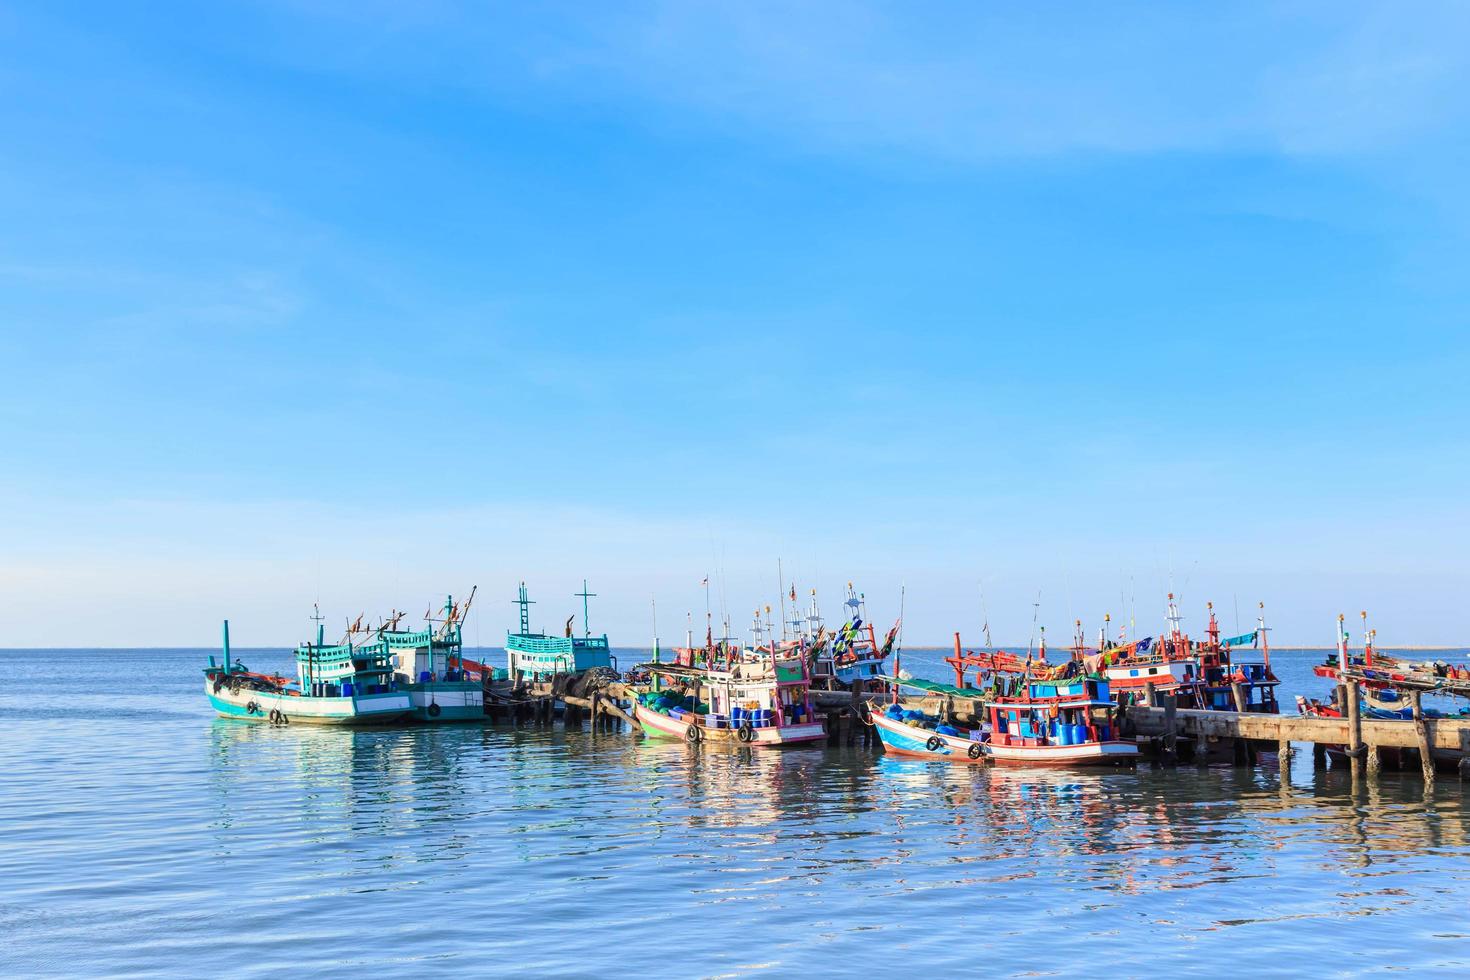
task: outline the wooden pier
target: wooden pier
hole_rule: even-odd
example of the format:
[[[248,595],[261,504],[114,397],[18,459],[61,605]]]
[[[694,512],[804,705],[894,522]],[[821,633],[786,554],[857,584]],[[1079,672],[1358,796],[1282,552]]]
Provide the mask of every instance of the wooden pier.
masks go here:
[[[1425,718],[1418,694],[1411,695],[1412,721],[1367,720],[1352,710],[1346,718],[1305,717],[1300,715],[1177,709],[1169,696],[1149,691],[1146,696],[1150,704],[1133,704],[1120,713],[1120,722],[1151,756],[1170,763],[1192,758],[1233,761],[1254,766],[1261,752],[1274,752],[1279,765],[1286,766],[1299,745],[1309,746],[1319,764],[1330,754],[1349,765],[1355,777],[1365,771],[1371,776],[1386,768],[1418,768],[1428,781],[1439,771],[1457,772],[1462,779],[1470,778],[1470,718]],[[594,730],[640,730],[630,713],[635,690],[621,681],[609,680],[578,686],[576,677],[568,675],[533,684],[486,686],[486,714],[494,721],[550,725],[560,707],[567,727],[593,726]],[[829,745],[878,745],[873,727],[863,720],[866,706],[887,701],[887,695],[814,690],[810,693],[829,736]],[[949,696],[903,698],[903,704],[947,720],[975,723],[983,717],[983,701]],[[1338,703],[1357,705],[1357,691],[1345,684]]]

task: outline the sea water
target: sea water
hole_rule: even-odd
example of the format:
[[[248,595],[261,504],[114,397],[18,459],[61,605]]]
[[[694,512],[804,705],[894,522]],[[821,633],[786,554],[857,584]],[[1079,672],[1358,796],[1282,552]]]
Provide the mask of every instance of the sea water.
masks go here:
[[[1316,770],[1303,750],[1284,779],[1270,756],[1256,769],[1192,765],[1097,772],[991,768],[890,757],[862,748],[733,749],[653,741],[622,732],[479,725],[373,730],[282,728],[215,718],[202,693],[203,651],[0,651],[0,972],[7,976],[96,975],[264,976],[459,974],[694,976],[1029,974],[1081,976],[1185,972],[1351,973],[1391,969],[1446,973],[1470,969],[1470,810],[1458,779],[1443,775],[1429,793],[1417,774],[1388,773],[1353,787],[1345,771]],[[1325,697],[1329,685],[1309,672],[1321,653],[1280,651],[1274,654],[1285,711],[1298,691]],[[939,651],[909,651],[902,665],[917,675],[952,681]],[[242,652],[252,670],[287,667],[288,652]]]

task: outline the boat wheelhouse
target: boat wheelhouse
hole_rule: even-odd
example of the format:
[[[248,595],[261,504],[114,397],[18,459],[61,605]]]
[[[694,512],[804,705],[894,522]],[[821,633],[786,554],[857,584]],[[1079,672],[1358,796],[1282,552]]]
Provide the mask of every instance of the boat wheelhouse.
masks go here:
[[[1207,603],[1209,620],[1205,642],[1194,645],[1194,651],[1198,665],[1196,699],[1198,707],[1208,710],[1274,714],[1280,713],[1275,691],[1279,682],[1270,669],[1269,647],[1263,613],[1256,631],[1222,640],[1212,603]],[[1253,647],[1262,642],[1262,659],[1258,661],[1248,660],[1236,650],[1249,644]],[[1241,699],[1237,703],[1237,688]]]
[[[823,655],[818,661],[815,673],[831,677],[846,687],[860,691],[873,686],[884,676],[884,663],[892,651],[899,627],[897,623],[890,629],[882,646],[877,642],[873,624],[867,621],[864,595],[855,591],[849,581],[844,606],[847,611],[844,624],[833,633]],[[816,611],[814,590],[811,611]]]
[[[462,625],[472,604],[475,592],[473,588],[469,599],[461,606],[448,597],[442,610],[443,617],[436,629],[427,613],[431,625],[420,631],[397,630],[398,615],[391,619],[389,628],[380,628],[376,633],[390,654],[397,686],[408,694],[417,720],[428,722],[479,721],[485,718],[483,685],[480,679],[468,674],[462,653]]]
[[[326,646],[319,622],[316,643],[301,644],[296,651],[297,675],[296,679],[250,672],[231,656],[228,623],[223,626],[223,663],[216,666],[213,656],[204,671],[206,696],[220,716],[281,724],[300,723],[339,725],[391,724],[411,720],[413,712],[409,695],[397,685],[387,645],[380,640],[356,645],[349,638],[341,644]]]
[[[764,650],[731,651],[727,659],[711,659],[710,666],[702,668],[656,663],[640,665],[654,677],[654,687],[640,695],[633,707],[635,720],[649,737],[679,739],[692,743],[709,742],[768,747],[817,742],[826,739],[825,728],[816,716],[810,695],[811,680],[804,657],[783,652],[773,645]]]
[[[529,616],[529,600],[525,582],[520,583],[517,603],[520,607],[519,631],[507,634],[506,646],[509,676],[516,682],[546,681],[559,674],[577,674],[591,669],[615,666],[610,650],[607,635],[591,636],[587,621],[587,600],[596,595],[588,592],[585,581],[583,592],[578,594],[584,601],[584,634],[580,637],[573,635],[572,620],[568,621],[564,636],[553,636],[540,632],[531,632]]]

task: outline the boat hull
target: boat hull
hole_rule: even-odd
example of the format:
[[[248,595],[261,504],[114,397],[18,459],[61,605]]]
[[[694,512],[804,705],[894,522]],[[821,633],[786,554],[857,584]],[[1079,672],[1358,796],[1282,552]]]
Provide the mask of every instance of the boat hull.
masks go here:
[[[1115,740],[1074,745],[1018,746],[987,745],[987,754],[998,764],[1012,764],[1073,767],[1084,766],[1134,765],[1140,755],[1135,742]]]
[[[825,740],[827,735],[821,723],[811,722],[791,725],[752,728],[750,742],[741,741],[737,728],[714,728],[699,726],[699,741],[721,744],[746,745],[753,747],[775,747],[797,744],[810,744]],[[636,703],[633,709],[635,718],[646,735],[653,738],[689,741],[688,731],[693,723],[659,713]]]
[[[407,693],[411,703],[414,717],[418,721],[432,724],[477,722],[484,721],[483,690],[479,683],[460,681],[437,681],[435,682],[403,685],[401,689]]]
[[[965,736],[948,735],[904,723],[880,714],[873,714],[872,721],[886,750],[897,755],[918,758],[942,758],[949,761],[975,764],[989,761],[999,764],[1062,766],[1132,765],[1139,755],[1136,742],[1112,741],[1074,745],[1010,746],[976,742]]]
[[[948,735],[904,723],[875,712],[871,720],[886,751],[896,755],[918,758],[943,758],[949,761],[971,764],[983,764],[986,760],[985,745],[965,737]],[[935,739],[939,739],[939,744],[933,745]]]
[[[214,692],[212,682],[206,681],[205,690],[212,707],[223,717],[256,722],[270,722],[275,711],[284,716],[288,723],[336,726],[362,726],[395,724],[412,720],[413,710],[408,694],[401,691],[357,697],[307,697],[259,691],[245,688],[236,693],[226,688]]]

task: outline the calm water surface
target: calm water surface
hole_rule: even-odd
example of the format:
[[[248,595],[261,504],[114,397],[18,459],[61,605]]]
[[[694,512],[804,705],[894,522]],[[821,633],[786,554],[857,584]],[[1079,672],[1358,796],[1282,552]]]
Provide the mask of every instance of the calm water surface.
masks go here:
[[[962,970],[986,974],[1136,975],[1166,970],[1329,974],[1401,969],[1450,974],[1470,968],[1470,815],[1458,780],[1442,777],[1430,796],[1417,776],[1389,774],[1352,792],[1345,772],[1315,772],[1305,751],[1284,782],[1273,763],[1254,770],[1217,767],[1064,774],[904,761],[860,749],[700,750],[616,734],[481,726],[379,731],[282,730],[213,718],[200,691],[201,651],[0,651],[0,973],[9,976],[104,974],[291,976],[346,972],[599,975],[615,969],[655,976],[730,976],[871,971],[892,978]],[[1326,693],[1308,667],[1317,654],[1283,652],[1275,657],[1285,693]],[[905,668],[943,679],[938,653],[908,653]],[[285,653],[244,653],[253,669],[286,664]]]

